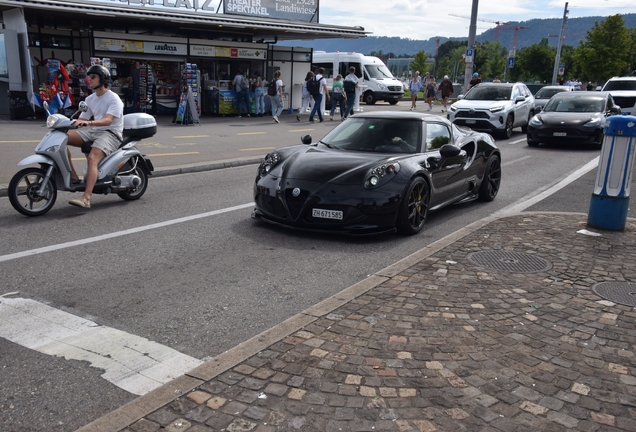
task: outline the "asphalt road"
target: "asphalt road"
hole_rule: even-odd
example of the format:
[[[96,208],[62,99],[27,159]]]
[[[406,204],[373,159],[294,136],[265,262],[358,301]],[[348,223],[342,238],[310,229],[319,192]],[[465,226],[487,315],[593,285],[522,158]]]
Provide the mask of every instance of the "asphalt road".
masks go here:
[[[200,360],[213,357],[439,239],[476,220],[512,208],[522,208],[538,194],[549,189],[599,155],[595,150],[551,147],[527,148],[522,133],[516,132],[510,140],[498,142],[503,156],[503,179],[499,197],[492,203],[475,202],[453,206],[431,214],[423,233],[410,237],[395,235],[360,238],[318,235],[291,231],[252,221],[249,206],[221,213],[212,212],[250,203],[255,166],[249,166],[151,179],[147,194],[137,202],[124,202],[116,196],[94,196],[92,210],[86,211],[65,204],[72,194],[60,193],[55,207],[44,217],[27,218],[15,212],[6,198],[0,198],[0,257],[155,224],[154,228],[0,262],[0,294],[19,292],[14,297],[33,299],[69,313],[163,344]],[[101,371],[83,362],[45,355],[0,338],[0,380],[4,392],[0,393],[0,431],[71,431],[132,400],[135,396],[102,379]],[[232,119],[224,127],[217,118],[210,125],[183,127],[187,131],[205,130],[225,140],[192,143],[200,157],[223,159],[242,154],[241,148],[260,155],[269,149],[293,142],[302,133],[323,134],[331,127],[331,123],[298,125],[296,121],[274,125],[259,119]],[[559,190],[526,210],[587,212],[595,170]],[[156,167],[173,165],[182,156],[152,157]],[[158,142],[176,140],[173,130],[158,133]],[[234,124],[245,121],[250,125],[239,127],[249,135],[237,135]],[[5,175],[6,158],[2,159],[0,172]],[[25,129],[21,135],[26,138],[35,132]],[[16,151],[20,145],[2,143]]]

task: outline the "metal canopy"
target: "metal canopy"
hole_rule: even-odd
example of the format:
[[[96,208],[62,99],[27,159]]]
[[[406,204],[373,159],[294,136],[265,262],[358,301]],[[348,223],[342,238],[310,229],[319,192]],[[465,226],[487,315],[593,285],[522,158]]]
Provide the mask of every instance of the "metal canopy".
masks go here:
[[[76,14],[83,15],[82,19],[119,22],[124,19],[128,22],[139,24],[144,22],[149,26],[155,26],[164,28],[168,24],[191,30],[198,30],[205,32],[223,33],[228,36],[237,34],[250,35],[255,39],[298,40],[304,39],[309,40],[327,38],[355,38],[366,37],[369,33],[364,31],[363,27],[351,27],[259,18],[250,16],[245,17],[212,13],[200,13],[184,11],[174,12],[157,8],[128,6],[124,8],[115,4],[101,3],[94,2],[90,5],[70,1],[58,0],[0,0],[0,10],[5,10],[13,8],[22,8],[28,11],[42,11],[59,16],[65,16],[69,20],[78,18]]]

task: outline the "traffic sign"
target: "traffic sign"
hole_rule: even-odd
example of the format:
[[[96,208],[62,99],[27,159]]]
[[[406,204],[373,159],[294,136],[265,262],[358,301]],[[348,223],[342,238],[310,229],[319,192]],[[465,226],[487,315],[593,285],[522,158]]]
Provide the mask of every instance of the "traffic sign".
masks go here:
[[[468,49],[466,50],[465,61],[467,63],[472,63],[473,61],[473,57],[474,53],[473,49]]]
[[[560,68],[564,68],[565,67],[565,63],[560,63],[559,67],[560,65]]]
[[[558,73],[560,75],[564,75],[564,67],[560,67]]]
[[[507,67],[510,69],[514,67],[514,62],[515,58],[513,57],[509,57],[507,61]]]

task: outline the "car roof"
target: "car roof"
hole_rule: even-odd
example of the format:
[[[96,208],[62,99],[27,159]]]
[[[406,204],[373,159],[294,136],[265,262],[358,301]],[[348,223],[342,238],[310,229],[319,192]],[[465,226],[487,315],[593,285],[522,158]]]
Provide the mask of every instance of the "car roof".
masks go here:
[[[439,121],[441,120],[446,122],[449,121],[444,118],[437,115],[414,112],[386,111],[377,111],[375,112],[357,113],[351,117],[354,118],[371,118],[394,119],[414,120],[435,121]]]
[[[608,81],[623,80],[627,80],[632,81],[636,80],[636,76],[626,76],[624,77],[613,77],[608,80]]]
[[[481,83],[477,85],[480,87],[511,87],[517,84],[524,84],[520,82],[512,83],[500,83],[484,82],[486,83]]]
[[[571,91],[573,88],[573,86],[561,85],[548,85],[540,88],[539,90],[546,89],[567,89],[564,91]]]
[[[606,91],[605,92],[599,91],[579,91],[575,92],[561,92],[556,94],[551,98],[572,98],[591,97],[595,97],[599,99],[603,98],[607,98],[610,93]]]

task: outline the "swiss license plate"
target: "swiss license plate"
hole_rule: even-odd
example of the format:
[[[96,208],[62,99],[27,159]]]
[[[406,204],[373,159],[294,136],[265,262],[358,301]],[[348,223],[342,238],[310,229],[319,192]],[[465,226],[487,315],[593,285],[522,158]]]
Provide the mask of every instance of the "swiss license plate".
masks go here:
[[[343,213],[342,211],[338,211],[322,209],[321,209],[316,208],[312,209],[312,216],[316,218],[334,219],[338,220],[342,220],[343,218]]]
[[[468,119],[470,120],[466,120],[466,124],[476,124],[476,120],[472,120]]]
[[[555,132],[554,131],[553,136],[562,137],[567,136],[567,133],[565,132]]]

